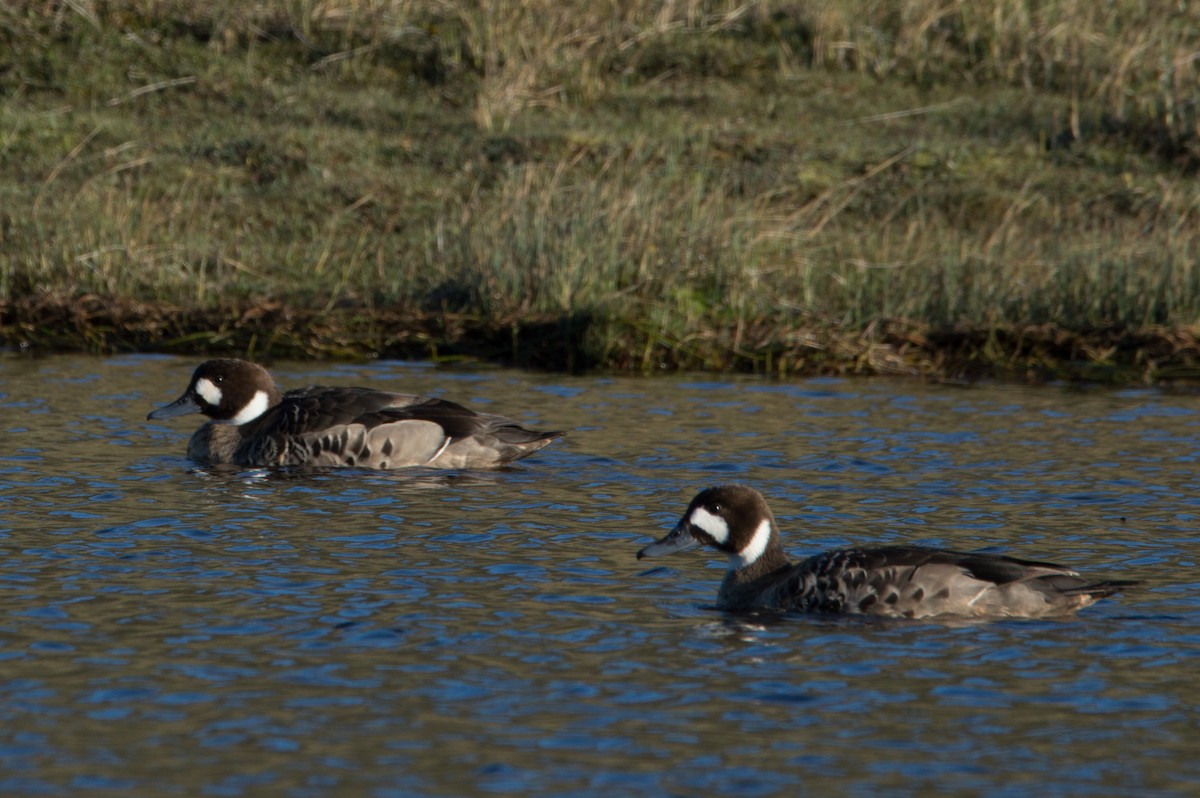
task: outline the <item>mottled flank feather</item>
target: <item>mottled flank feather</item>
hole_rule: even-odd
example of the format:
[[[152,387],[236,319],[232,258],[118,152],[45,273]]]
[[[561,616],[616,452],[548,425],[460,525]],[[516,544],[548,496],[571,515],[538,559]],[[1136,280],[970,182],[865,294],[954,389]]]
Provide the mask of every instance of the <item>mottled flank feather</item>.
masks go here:
[[[439,468],[491,468],[507,464],[544,448],[563,433],[527,430],[508,418],[474,411],[446,400],[359,388],[311,387],[280,394],[265,369],[242,360],[216,360],[199,366],[187,391],[178,401],[151,414],[152,419],[199,411],[213,419],[198,430],[188,445],[189,458],[207,464],[230,463],[243,466],[295,465],[316,466],[348,466],[385,469],[419,466]],[[265,412],[240,424],[227,423],[261,394],[267,395]]]
[[[997,555],[962,552],[916,546],[886,546],[841,549],[819,554],[793,565],[784,553],[775,520],[763,496],[750,487],[726,484],[698,493],[679,523],[667,536],[639,552],[638,558],[670,553],[704,544],[728,554],[731,566],[718,592],[718,608],[735,611],[756,610],[862,614],[911,618],[946,616],[985,618],[1010,617],[1045,617],[1067,615],[1137,583],[1129,580],[1086,580],[1074,570],[1057,565]],[[715,528],[714,516],[725,520],[729,532],[721,541],[705,530]],[[764,547],[755,534],[763,523],[769,524],[770,539]]]

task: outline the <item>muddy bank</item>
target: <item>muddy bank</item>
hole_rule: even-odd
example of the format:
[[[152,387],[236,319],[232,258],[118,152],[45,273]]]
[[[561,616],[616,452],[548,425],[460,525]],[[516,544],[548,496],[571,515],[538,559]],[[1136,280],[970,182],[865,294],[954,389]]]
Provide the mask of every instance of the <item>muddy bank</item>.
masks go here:
[[[644,372],[671,370],[735,371],[800,375],[905,375],[949,380],[994,378],[1019,381],[1076,380],[1111,384],[1200,381],[1200,341],[1193,330],[1165,328],[1068,330],[1053,325],[980,327],[962,324],[942,329],[900,320],[879,321],[857,331],[811,320],[790,325],[764,320],[677,334],[649,328],[635,320],[563,316],[486,318],[463,314],[360,307],[302,308],[275,302],[189,308],[87,294],[73,297],[29,297],[0,301],[0,344],[27,352],[87,351],[96,353],[151,352],[201,356],[234,355],[252,358],[340,359],[379,358],[425,359],[441,362],[474,360],[555,371],[610,370]]]

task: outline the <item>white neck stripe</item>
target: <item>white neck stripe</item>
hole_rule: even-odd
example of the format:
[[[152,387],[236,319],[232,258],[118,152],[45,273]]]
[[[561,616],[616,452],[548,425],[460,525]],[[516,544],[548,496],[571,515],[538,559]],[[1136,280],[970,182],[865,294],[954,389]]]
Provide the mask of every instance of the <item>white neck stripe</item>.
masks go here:
[[[721,517],[710,512],[703,507],[697,507],[690,516],[690,523],[707,533],[717,544],[725,544],[729,538],[729,528],[727,522]]]
[[[729,556],[729,566],[731,570],[739,570],[750,566],[760,558],[765,551],[770,541],[772,531],[770,519],[764,518],[757,527],[749,543],[739,552]]]
[[[269,407],[269,398],[266,392],[259,390],[255,394],[251,401],[244,406],[236,415],[229,420],[229,424],[238,425],[244,424],[257,418],[263,414]]]

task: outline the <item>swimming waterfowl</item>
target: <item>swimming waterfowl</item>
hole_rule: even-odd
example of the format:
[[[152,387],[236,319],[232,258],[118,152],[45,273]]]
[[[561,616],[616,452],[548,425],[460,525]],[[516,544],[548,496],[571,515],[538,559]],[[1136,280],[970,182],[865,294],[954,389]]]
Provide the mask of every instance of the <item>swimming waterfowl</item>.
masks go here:
[[[194,434],[188,445],[188,458],[204,464],[231,464],[254,467],[280,465],[339,466],[390,469],[418,466],[438,468],[493,468],[515,461],[543,448],[565,433],[532,431],[503,416],[475,412],[451,401],[363,388],[339,387],[308,387],[281,393],[265,367],[242,360],[220,359],[204,362],[196,369],[186,390],[177,400],[148,414],[148,419],[158,420],[199,412],[211,419]]]
[[[732,611],[764,610],[866,614],[878,616],[916,618],[951,616],[982,618],[1012,617],[1033,618],[1067,615],[1139,582],[1120,580],[1091,581],[1066,567],[991,554],[969,553],[909,545],[848,548],[824,552],[792,565],[784,552],[776,521],[762,494],[749,486],[730,484],[708,488],[696,495],[678,523],[665,537],[637,552],[638,559],[668,554],[708,545],[728,555],[730,567],[719,589],[717,608]]]

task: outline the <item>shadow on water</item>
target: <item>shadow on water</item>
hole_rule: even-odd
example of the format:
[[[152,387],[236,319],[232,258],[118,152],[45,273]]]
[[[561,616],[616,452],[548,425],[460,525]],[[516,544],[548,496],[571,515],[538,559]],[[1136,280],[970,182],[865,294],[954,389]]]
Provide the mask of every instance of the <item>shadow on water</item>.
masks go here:
[[[506,473],[520,473],[521,469],[512,467],[490,471],[456,471],[415,468],[391,471],[349,468],[307,468],[303,467],[249,468],[226,464],[200,465],[188,462],[184,467],[187,473],[227,485],[251,485],[271,483],[310,484],[323,481],[331,482],[356,481],[404,491],[436,491],[469,490],[473,487],[496,486]]]
[[[1194,751],[1200,666],[1199,498],[1200,416],[1191,397],[1146,390],[1076,392],[991,385],[953,388],[887,381],[579,377],[448,370],[385,362],[356,366],[277,364],[281,381],[381,385],[436,395],[572,433],[511,470],[485,473],[201,469],[182,458],[193,424],[146,425],[145,411],[175,397],[194,363],[167,357],[0,359],[0,404],[7,447],[0,455],[0,662],[0,792],[7,795],[150,794],[159,795],[794,794],[799,784],[812,793],[1188,794],[1200,787]],[[814,616],[732,615],[711,609],[724,564],[698,552],[646,571],[636,550],[669,529],[698,487],[730,479],[752,482],[770,497],[793,557],[858,543],[918,542],[1064,562],[1102,578],[1144,578],[1147,587],[1095,605],[1071,620],[953,623]]]

